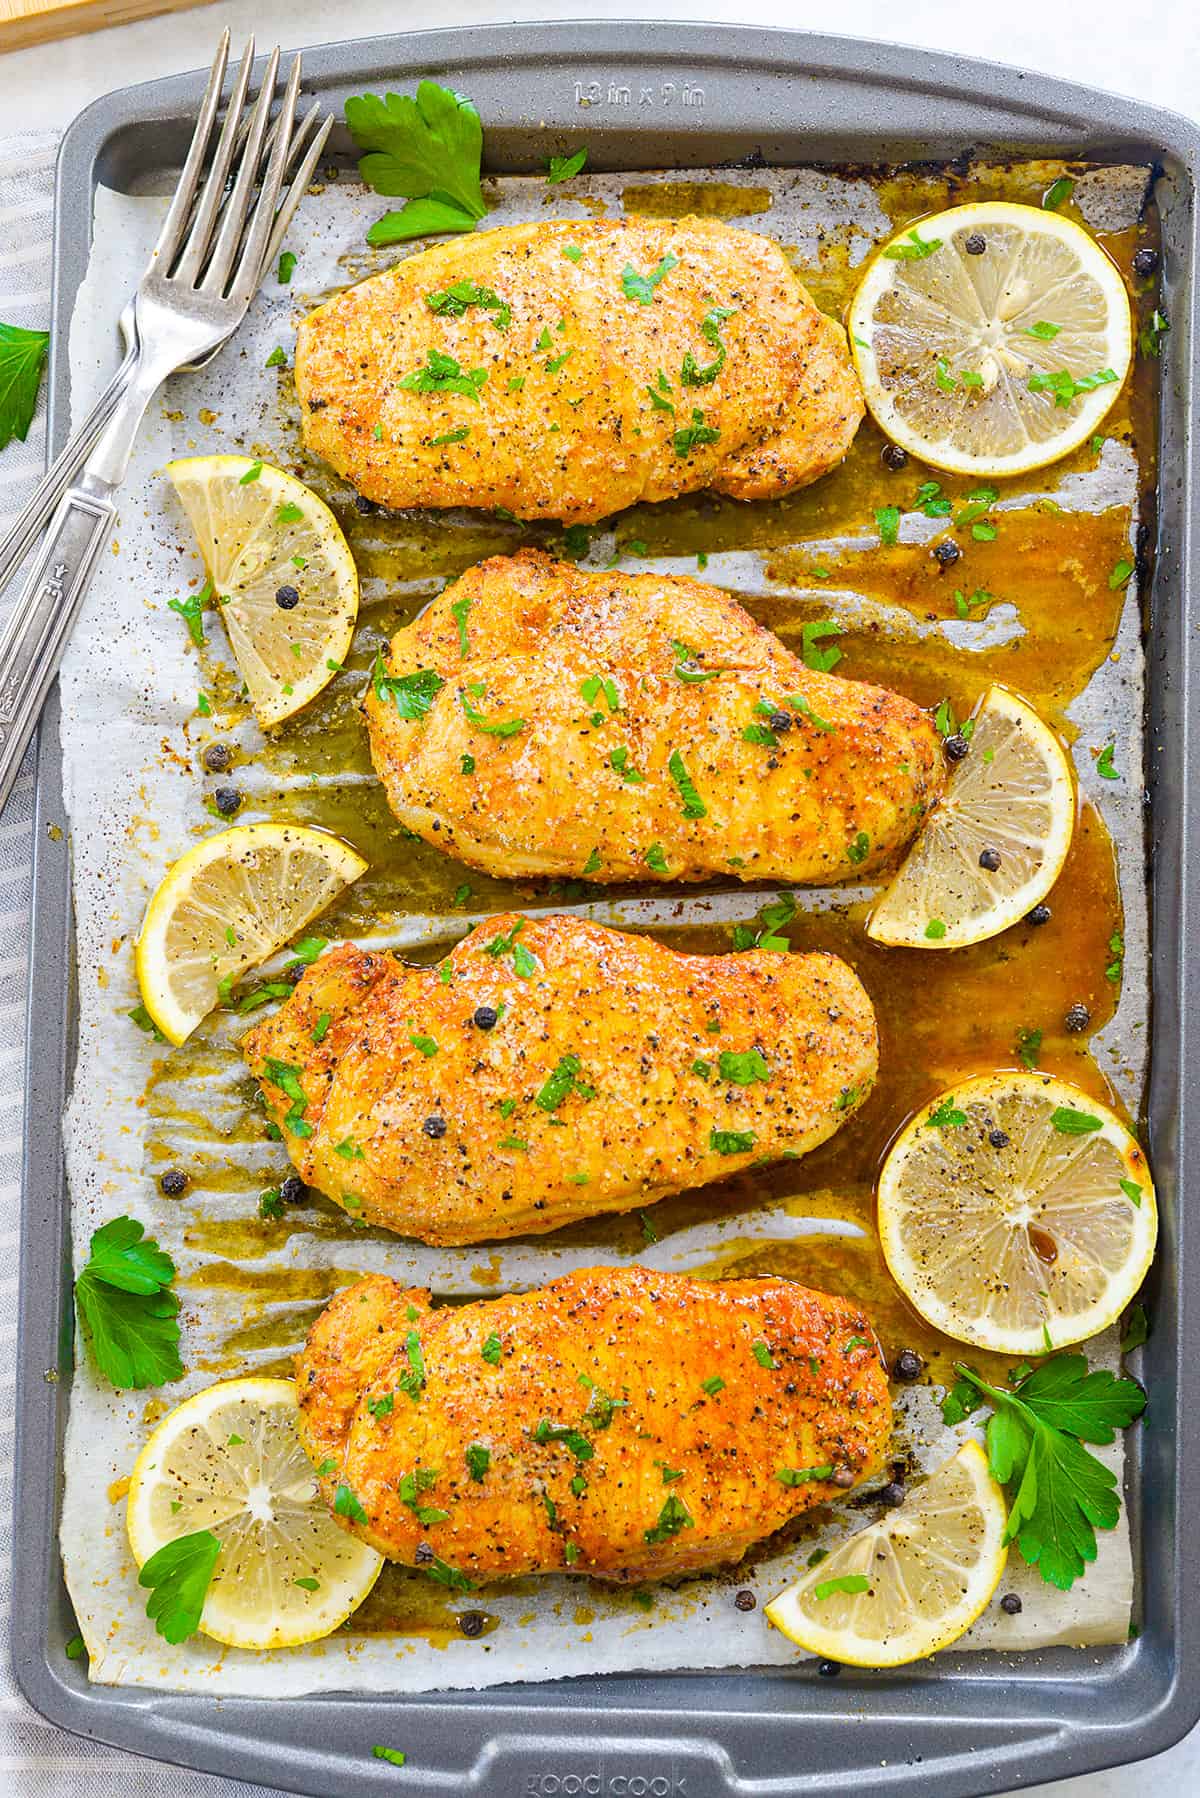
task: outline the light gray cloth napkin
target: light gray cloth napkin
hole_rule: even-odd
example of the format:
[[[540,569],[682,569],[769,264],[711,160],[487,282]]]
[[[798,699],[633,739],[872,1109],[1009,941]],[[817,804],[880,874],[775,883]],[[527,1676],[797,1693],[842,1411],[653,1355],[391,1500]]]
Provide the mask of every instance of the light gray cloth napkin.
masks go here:
[[[11,1566],[24,1528],[46,1528],[46,1519],[14,1519],[11,1450],[14,1422],[16,1343],[16,1275],[6,1270],[0,1274],[0,1439],[9,1451],[0,1455],[0,1624],[4,1633],[0,1664],[0,1792],[7,1798],[184,1798],[269,1798],[268,1789],[172,1768],[84,1740],[45,1723],[19,1694],[8,1649],[12,1601]],[[0,821],[0,1269],[11,1270],[16,1263],[21,1221],[21,1159],[25,1045],[24,1034],[32,848],[33,757],[31,753]],[[0,140],[0,322],[43,330],[50,316],[53,180],[58,134],[39,131]],[[0,537],[19,510],[45,466],[45,402],[44,395],[25,443],[11,442],[0,456]]]

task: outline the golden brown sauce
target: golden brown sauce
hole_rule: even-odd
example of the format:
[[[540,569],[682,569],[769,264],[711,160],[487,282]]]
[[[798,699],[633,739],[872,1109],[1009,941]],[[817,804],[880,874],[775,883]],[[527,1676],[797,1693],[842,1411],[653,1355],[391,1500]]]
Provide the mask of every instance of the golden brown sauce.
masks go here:
[[[992,680],[1010,683],[1055,723],[1111,650],[1126,592],[1108,579],[1128,547],[1128,507],[1093,513],[1060,509],[1054,493],[1097,460],[1091,446],[1028,479],[1001,483],[994,542],[952,529],[963,556],[944,572],[929,551],[953,527],[940,520],[921,544],[880,545],[874,518],[879,507],[911,508],[922,481],[938,480],[957,511],[976,483],[939,475],[913,461],[894,474],[880,460],[883,438],[867,421],[843,466],[812,487],[773,504],[745,505],[706,494],[634,509],[609,523],[626,554],[696,558],[742,548],[760,552],[769,580],[744,603],[786,641],[847,593],[873,607],[841,637],[839,675],[884,683],[930,706],[947,696],[962,716]],[[880,1082],[855,1123],[807,1158],[663,1201],[650,1210],[567,1228],[553,1242],[590,1244],[600,1254],[636,1255],[647,1242],[772,1202],[785,1208],[786,1237],[727,1240],[707,1274],[785,1274],[859,1299],[872,1317],[886,1357],[912,1346],[927,1360],[927,1377],[943,1384],[963,1348],[928,1328],[903,1301],[883,1264],[874,1229],[874,1182],[894,1133],[931,1095],[980,1070],[1020,1066],[1020,1049],[1039,1031],[1038,1065],[1112,1099],[1088,1044],[1112,1014],[1120,988],[1109,941],[1122,924],[1112,847],[1097,813],[1085,807],[1044,927],[1021,924],[990,943],[954,953],[881,949],[863,935],[864,905],[797,917],[787,931],[794,949],[832,949],[856,967],[879,1013]],[[373,778],[357,700],[377,646],[448,581],[479,559],[530,542],[561,552],[562,533],[476,515],[358,513],[347,491],[300,449],[291,383],[282,383],[280,419],[255,452],[293,468],[334,506],[363,576],[363,611],[346,672],[260,752],[258,769],[288,787],[269,803],[273,814],[338,831],[370,859],[370,871],[318,925],[327,937],[364,932],[414,914],[441,915],[601,895],[576,883],[503,882],[469,871],[398,829]],[[146,1095],[149,1171],[186,1164],[196,1191],[185,1194],[188,1243],[203,1259],[185,1287],[235,1297],[238,1319],[208,1363],[214,1372],[290,1372],[290,1357],[329,1295],[354,1277],[360,1241],[342,1212],[315,1194],[274,1222],[258,1218],[258,1192],[289,1171],[281,1148],[270,1182],[245,1166],[245,1146],[264,1140],[252,1082],[240,1078],[217,1145],[191,1084],[227,1073],[232,1052],[207,1029],[159,1065]],[[941,169],[863,175],[897,228],[946,205],[992,197],[1038,202],[1062,165],[1022,164],[974,178]],[[458,1620],[480,1597],[447,1594],[414,1572],[389,1566],[345,1631],[406,1636],[440,1647],[462,1633]],[[668,180],[626,189],[625,205],[663,218],[696,212],[727,218],[768,209],[768,190]],[[1138,461],[1142,518],[1152,513],[1156,363],[1139,356],[1133,380],[1106,423],[1104,435],[1132,446]],[[857,279],[846,241],[830,241],[817,267],[796,265],[821,305],[840,313]],[[1154,303],[1153,285],[1129,274],[1133,249],[1158,243],[1152,207],[1140,229],[1101,239],[1126,277],[1142,320]],[[240,716],[233,677],[205,669],[214,717],[195,721],[197,749]],[[937,627],[959,616],[954,594],[989,596],[968,610],[972,624],[1006,624],[990,648],[957,648]],[[313,1234],[325,1243],[322,1268],[264,1266],[262,1256]],[[731,947],[728,927],[696,926],[664,933],[677,948],[718,953]],[[485,1297],[501,1283],[497,1254],[485,1245],[469,1252],[469,1278]],[[244,1216],[221,1222],[205,1214],[204,1191],[244,1201]],[[1069,1034],[1063,1019],[1075,1003],[1091,1011],[1087,1031]],[[604,1590],[603,1603],[645,1612],[638,1595]],[[997,1376],[1006,1364],[972,1351],[972,1363]],[[909,625],[889,634],[877,615],[886,609]],[[840,1235],[802,1229],[831,1219],[845,1226]],[[213,828],[197,802],[197,832]],[[855,543],[839,551],[825,547],[836,536]],[[498,1622],[483,1612],[480,1634]]]

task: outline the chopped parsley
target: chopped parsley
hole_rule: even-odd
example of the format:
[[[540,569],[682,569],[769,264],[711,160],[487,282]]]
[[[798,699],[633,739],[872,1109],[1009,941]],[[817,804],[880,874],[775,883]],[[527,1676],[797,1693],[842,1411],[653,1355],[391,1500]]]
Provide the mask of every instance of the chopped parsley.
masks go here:
[[[693,1527],[693,1518],[681,1498],[675,1494],[671,1494],[662,1506],[656,1524],[644,1532],[644,1540],[649,1544],[657,1544],[672,1538],[685,1528]]]
[[[430,347],[425,367],[412,371],[398,381],[399,387],[409,391],[440,394],[451,393],[461,394],[480,404],[479,391],[488,379],[488,371],[483,366],[465,371],[455,358]]]
[[[655,290],[668,273],[678,265],[678,258],[668,251],[653,270],[647,275],[640,274],[631,263],[626,263],[622,276],[622,285],[626,297],[646,306],[652,303]]]
[[[687,770],[679,750],[673,750],[668,761],[668,770],[683,802],[683,817],[690,819],[704,819],[707,815],[707,809]]]
[[[903,261],[927,259],[942,247],[942,239],[921,240],[917,229],[913,228],[907,234],[905,239],[895,242],[884,249],[882,254],[885,259]]]
[[[459,694],[460,703],[465,715],[475,728],[486,734],[502,739],[508,739],[518,734],[526,728],[526,721],[520,717],[499,721],[489,719],[474,706],[464,690],[460,689]]]
[[[550,156],[547,178],[547,183],[551,185],[558,184],[570,179],[579,174],[587,164],[588,150],[585,145],[568,157]]]
[[[714,1128],[710,1131],[709,1146],[711,1152],[724,1156],[736,1155],[749,1152],[753,1148],[756,1139],[754,1133],[750,1131],[741,1132]]]
[[[721,324],[738,310],[734,307],[712,307],[701,322],[701,333],[705,340],[716,349],[717,353],[711,362],[703,366],[698,365],[690,348],[685,354],[680,376],[683,385],[697,386],[710,384],[716,377],[725,363],[727,352],[719,333]]]
[[[479,286],[469,279],[460,279],[444,290],[426,294],[425,303],[428,309],[436,314],[460,318],[469,307],[477,307],[497,314],[491,321],[500,333],[506,332],[511,321],[511,307],[491,289]]]
[[[699,408],[693,408],[690,426],[678,428],[673,434],[672,442],[676,455],[681,459],[687,458],[696,447],[718,442],[720,431],[706,424],[703,411]]]
[[[381,702],[389,698],[393,701],[399,716],[404,720],[415,721],[425,717],[445,682],[435,670],[417,670],[402,676],[389,676],[381,653],[377,652],[372,672],[372,684],[376,699]]]
[[[759,1082],[767,1082],[770,1077],[770,1069],[764,1056],[757,1047],[744,1052],[721,1051],[718,1060],[719,1075],[722,1079],[739,1086],[746,1086]]]
[[[833,1469],[831,1463],[827,1465],[804,1468],[784,1467],[776,1470],[775,1478],[786,1487],[797,1487],[811,1482],[827,1480],[832,1477]]]
[[[832,620],[809,621],[802,625],[802,659],[807,667],[817,672],[828,673],[842,660],[842,651],[834,644],[824,650],[818,646],[822,639],[835,638],[843,634],[842,627]]]

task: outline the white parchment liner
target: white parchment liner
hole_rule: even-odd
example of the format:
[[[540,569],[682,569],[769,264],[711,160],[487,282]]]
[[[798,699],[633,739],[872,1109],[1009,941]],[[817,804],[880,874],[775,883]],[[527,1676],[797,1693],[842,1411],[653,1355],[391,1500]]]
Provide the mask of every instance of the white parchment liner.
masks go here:
[[[305,299],[376,267],[363,236],[382,204],[347,181],[307,197],[289,241],[300,259],[292,288],[269,279],[244,329],[207,372],[173,381],[143,427],[125,488],[116,539],[96,578],[62,670],[64,789],[72,841],[79,986],[79,1050],[65,1132],[76,1264],[84,1263],[92,1230],[122,1211],[141,1218],[180,1268],[187,1378],[161,1394],[171,1405],[213,1379],[212,1346],[238,1318],[239,1294],[188,1288],[185,1278],[201,1258],[185,1239],[186,1209],[164,1203],[144,1162],[146,1084],[160,1050],[123,1016],[137,1000],[130,949],[148,896],[168,863],[214,823],[199,810],[198,780],[180,762],[195,713],[197,667],[179,622],[165,607],[195,569],[177,547],[188,539],[161,468],[171,456],[200,449],[270,453],[277,377],[264,363],[276,343],[290,352]],[[796,1573],[820,1536],[753,1566],[760,1607],[747,1615],[732,1607],[728,1583],[702,1581],[658,1592],[648,1614],[579,1581],[554,1576],[514,1594],[490,1589],[484,1602],[502,1621],[492,1636],[435,1648],[421,1638],[337,1636],[308,1647],[259,1655],[223,1649],[201,1637],[172,1648],[154,1634],[125,1539],[123,1506],[108,1489],[128,1473],[156,1414],[146,1394],[113,1393],[80,1354],[71,1389],[61,1540],[66,1575],[96,1681],[244,1695],[473,1687],[594,1672],[792,1663],[795,1650],[764,1622],[760,1604]],[[1135,1111],[1144,1071],[1148,990],[1140,799],[1142,672],[1136,598],[1131,586],[1115,651],[1071,710],[1081,728],[1078,773],[1118,845],[1127,948],[1120,1010],[1094,1049]],[[1003,1649],[1124,1641],[1131,1611],[1131,1554],[1123,1515],[1120,1529],[1101,1534],[1099,1560],[1068,1594],[1055,1593],[1013,1555],[1003,1586],[1025,1599],[1017,1618],[991,1608],[962,1646]],[[270,1257],[279,1265],[384,1271],[442,1292],[480,1294],[469,1268],[484,1260],[498,1273],[500,1289],[535,1284],[573,1267],[615,1258],[612,1251],[541,1244],[440,1251],[397,1240],[342,1241],[289,1228]],[[73,316],[70,355],[76,417],[116,360],[115,315],[144,262],[164,201],[99,191],[92,256]],[[771,190],[771,209],[738,222],[780,237],[809,268],[840,245],[854,266],[891,227],[868,183],[821,173],[703,171],[694,178]],[[813,1229],[813,1223],[753,1211],[646,1246],[638,1259],[668,1269],[710,1265],[722,1242]],[[1093,509],[1136,501],[1136,465],[1126,447],[1109,441],[1093,472],[1043,481],[1060,506]],[[985,623],[920,624],[901,609],[877,608],[898,638],[942,630],[966,650],[1021,631],[1015,609],[999,605]],[[954,1447],[928,1388],[905,1395],[911,1451],[928,1467]],[[706,578],[734,590],[782,593],[751,552],[711,553]],[[499,183],[492,225],[547,215],[544,182],[517,178]],[[1136,214],[1146,177],[1140,169],[1092,183],[1108,229]],[[680,917],[677,901],[651,900],[577,908],[617,924]],[[683,916],[753,917],[765,899],[761,892],[685,902]],[[609,176],[574,183],[571,192],[619,213],[621,188],[643,177]],[[1083,744],[1115,737],[1120,783],[1099,781]],[[194,1105],[220,1125],[221,1083],[195,1081]],[[851,619],[867,602],[826,588],[830,614]],[[211,1216],[246,1216],[245,1196],[212,1195]],[[427,939],[429,922],[411,919],[379,942]],[[916,540],[935,527],[920,515],[905,516],[901,540]],[[581,200],[552,191],[557,216],[586,216]],[[1092,1343],[1089,1356],[1116,1365],[1114,1341]],[[279,1152],[263,1144],[263,1172],[278,1175]],[[250,721],[237,734],[248,749],[261,741]],[[611,545],[600,535],[591,559],[605,562]],[[472,920],[457,918],[439,935],[460,934]],[[803,896],[813,906],[848,894]],[[1119,1468],[1122,1447],[1100,1452]]]

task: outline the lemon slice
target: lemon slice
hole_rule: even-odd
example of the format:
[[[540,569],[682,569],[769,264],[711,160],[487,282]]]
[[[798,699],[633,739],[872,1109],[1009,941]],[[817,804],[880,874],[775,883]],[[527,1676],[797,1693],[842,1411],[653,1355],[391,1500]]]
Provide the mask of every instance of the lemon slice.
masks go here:
[[[299,1440],[293,1381],[244,1377],[212,1385],[178,1406],[158,1425],[139,1456],[130,1481],[126,1524],[132,1552],[140,1567],[162,1546],[192,1532],[211,1531],[221,1542],[200,1619],[200,1630],[220,1643],[256,1650],[293,1646],[328,1635],[354,1611],[370,1591],[384,1562],[377,1552],[339,1527],[320,1494],[317,1478]]]
[[[136,971],[143,1002],[159,1030],[175,1045],[181,1044],[217,1003],[221,989],[281,947],[365,871],[367,863],[343,841],[322,831],[293,825],[258,823],[232,827],[198,843],[171,865],[149,903],[136,948]]]
[[[941,949],[957,948],[992,938],[1025,916],[1050,891],[1062,868],[1072,840],[1076,808],[1074,780],[1070,762],[1056,736],[1025,701],[1001,686],[992,686],[966,727],[970,749],[951,775],[942,798],[927,817],[903,865],[874,908],[866,925],[868,937],[886,945]]]
[[[986,1607],[1002,1575],[1007,1558],[1005,1501],[979,1445],[970,1441],[909,1495],[903,1504],[875,1524],[853,1534],[765,1607],[767,1618],[801,1649],[841,1663],[869,1667],[897,1666],[945,1648],[958,1639]]]
[[[327,505],[297,479],[275,467],[240,456],[212,455],[172,461],[166,468],[190,521],[255,715],[264,728],[277,724],[309,702],[337,672],[350,645],[359,606],[358,574],[342,530]],[[299,597],[286,609],[277,598],[287,588]]]
[[[872,259],[850,305],[848,321],[853,353],[868,408],[881,428],[912,455],[948,472],[991,477],[1023,474],[1066,455],[1093,434],[1112,405],[1128,372],[1132,351],[1131,309],[1121,274],[1102,248],[1079,226],[1055,212],[1004,202],[987,202],[942,212],[897,235]]]
[[[985,1075],[964,1082],[926,1107],[901,1133],[885,1161],[878,1188],[878,1227],[884,1258],[905,1299],[936,1328],[958,1340],[1000,1353],[1025,1356],[1089,1338],[1117,1320],[1144,1280],[1156,1246],[1157,1214],[1153,1184],[1140,1145],[1109,1109],[1072,1085],[1043,1074],[1013,1072]]]

